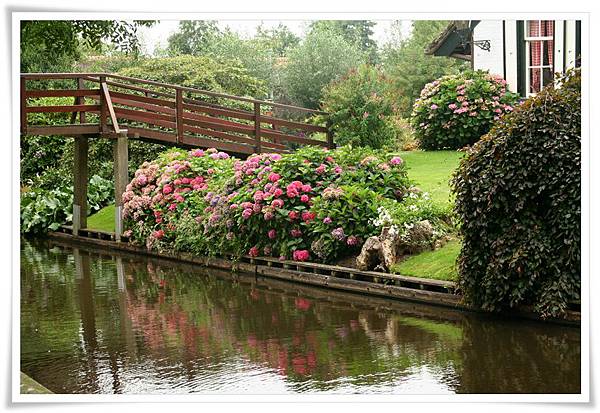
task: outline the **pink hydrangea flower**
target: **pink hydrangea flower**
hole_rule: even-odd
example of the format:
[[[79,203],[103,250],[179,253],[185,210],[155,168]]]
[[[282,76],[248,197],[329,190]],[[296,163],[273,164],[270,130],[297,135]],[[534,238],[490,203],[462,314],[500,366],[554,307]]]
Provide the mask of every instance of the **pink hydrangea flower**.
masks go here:
[[[300,199],[302,203],[308,203],[310,199],[308,195],[304,194],[303,194]]]
[[[273,206],[275,208],[279,208],[283,207],[284,203],[284,201],[280,199],[276,199],[272,201],[271,206]]]
[[[438,105],[434,104],[433,103],[430,107],[431,110],[435,110],[438,109]]]
[[[290,211],[288,215],[288,217],[292,220],[296,220],[298,217],[298,212],[294,211]]]
[[[307,211],[302,213],[302,220],[308,222],[314,219],[316,215],[314,212],[311,212]]]
[[[163,194],[170,194],[173,190],[173,188],[169,185],[165,185],[162,190]]]
[[[249,249],[248,255],[252,257],[257,257],[259,254],[259,248],[256,246],[253,247]]]
[[[268,232],[268,237],[271,239],[275,239],[277,234],[276,230],[274,229],[270,229]]]
[[[310,255],[308,251],[306,250],[295,250],[293,253],[293,259],[297,261],[307,261],[310,257]]]
[[[243,210],[242,215],[243,219],[247,219],[251,217],[252,213],[252,210],[250,209],[244,209],[244,212]]]
[[[356,236],[352,235],[348,237],[346,243],[347,241],[347,245],[352,246],[354,246],[358,244],[358,238]]]
[[[314,170],[317,172],[315,173],[319,174],[323,174],[325,172],[326,166],[327,165],[322,164]]]
[[[327,217],[323,219],[323,223],[328,224],[332,223],[332,219],[329,217]]]
[[[403,161],[401,157],[397,156],[393,157],[392,157],[390,161],[390,164],[394,165],[398,165],[403,163]]]
[[[193,156],[196,157],[200,157],[204,156],[204,151],[201,149],[196,149],[191,152],[192,157]]]
[[[276,173],[271,173],[268,178],[270,182],[276,182],[280,179],[280,175]]]
[[[164,231],[162,230],[158,230],[153,232],[153,236],[157,239],[160,239],[164,237]]]

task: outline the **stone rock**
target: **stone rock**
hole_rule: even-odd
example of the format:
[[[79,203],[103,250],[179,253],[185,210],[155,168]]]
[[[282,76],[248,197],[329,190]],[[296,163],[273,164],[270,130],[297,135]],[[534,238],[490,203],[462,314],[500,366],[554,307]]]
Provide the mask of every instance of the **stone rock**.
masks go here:
[[[358,269],[365,270],[371,270],[376,269],[387,271],[397,262],[401,256],[408,254],[413,254],[431,248],[434,241],[435,232],[434,228],[428,220],[424,220],[416,223],[402,236],[399,231],[391,227],[384,227],[380,235],[368,238],[363,246],[360,254],[356,259],[356,265]]]
[[[378,236],[372,236],[367,239],[363,246],[359,255],[356,259],[356,265],[358,269],[363,270],[372,270],[379,264],[381,260],[380,256],[381,246],[381,242]]]

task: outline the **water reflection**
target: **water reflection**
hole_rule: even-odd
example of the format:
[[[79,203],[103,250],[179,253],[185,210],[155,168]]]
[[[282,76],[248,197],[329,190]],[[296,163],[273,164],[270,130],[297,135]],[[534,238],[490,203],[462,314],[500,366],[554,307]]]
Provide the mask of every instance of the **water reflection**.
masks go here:
[[[501,320],[432,307],[345,294],[271,280],[189,267],[168,262],[121,256],[98,256],[98,252],[23,243],[21,263],[21,369],[57,393],[273,393],[296,392],[386,393],[579,393],[580,329],[529,322]]]

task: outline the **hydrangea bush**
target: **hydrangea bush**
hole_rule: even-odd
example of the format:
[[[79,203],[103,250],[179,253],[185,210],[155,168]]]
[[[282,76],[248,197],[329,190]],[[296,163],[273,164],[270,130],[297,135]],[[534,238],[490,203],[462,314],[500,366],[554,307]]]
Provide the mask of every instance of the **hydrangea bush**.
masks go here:
[[[247,160],[236,160],[214,149],[189,151],[173,150],[164,154],[154,162],[142,164],[124,195],[124,216],[130,239],[151,249],[185,251],[203,255],[270,256],[293,260],[330,262],[359,251],[366,238],[379,233],[382,229],[372,223],[378,216],[378,205],[384,202],[391,205],[409,202],[414,191],[400,157],[370,150],[345,147],[332,151],[323,148],[305,147],[291,154],[269,154],[251,155]]]
[[[506,82],[503,78],[483,71],[470,71],[457,75],[445,76],[426,85],[414,105],[411,120],[416,135],[422,149],[458,149],[474,143],[490,130],[493,123],[507,113],[512,111],[519,98],[517,94],[507,91]]]

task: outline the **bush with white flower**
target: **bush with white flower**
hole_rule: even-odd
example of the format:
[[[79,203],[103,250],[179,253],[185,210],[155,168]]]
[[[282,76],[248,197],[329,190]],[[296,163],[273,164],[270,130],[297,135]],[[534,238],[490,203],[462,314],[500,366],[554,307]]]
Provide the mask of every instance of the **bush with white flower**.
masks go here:
[[[445,149],[458,149],[472,144],[476,142],[491,129],[492,125],[505,114],[512,111],[519,98],[517,94],[508,91],[506,81],[501,77],[482,71],[469,71],[458,75],[445,76],[426,85],[423,89],[420,96],[414,103],[411,121],[421,148],[430,150]]]

